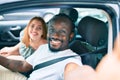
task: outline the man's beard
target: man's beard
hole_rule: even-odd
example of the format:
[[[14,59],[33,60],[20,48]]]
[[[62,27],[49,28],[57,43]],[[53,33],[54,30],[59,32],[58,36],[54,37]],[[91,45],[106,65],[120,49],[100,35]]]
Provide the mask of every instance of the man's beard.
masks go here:
[[[53,41],[57,40],[61,41],[62,44],[63,41],[58,39],[52,38],[48,38],[48,42],[49,48],[52,52],[57,52],[62,50],[60,48],[56,49],[57,48],[52,48],[50,45],[50,41],[55,40]]]
[[[62,51],[60,49],[56,49],[51,47],[50,44],[48,44],[49,46],[50,51],[55,52]]]

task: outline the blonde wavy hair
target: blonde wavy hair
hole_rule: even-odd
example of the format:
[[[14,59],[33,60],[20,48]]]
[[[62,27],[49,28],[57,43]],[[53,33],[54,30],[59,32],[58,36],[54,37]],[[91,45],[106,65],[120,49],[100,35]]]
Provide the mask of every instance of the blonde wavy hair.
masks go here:
[[[43,29],[43,33],[42,37],[43,39],[47,39],[47,27],[45,21],[44,22],[43,18],[35,16],[35,17],[32,18],[29,22],[27,26],[25,27],[23,36],[22,41],[26,46],[26,47],[30,46],[30,37],[28,33],[28,30],[30,25],[33,20],[36,20],[41,22],[42,24]]]

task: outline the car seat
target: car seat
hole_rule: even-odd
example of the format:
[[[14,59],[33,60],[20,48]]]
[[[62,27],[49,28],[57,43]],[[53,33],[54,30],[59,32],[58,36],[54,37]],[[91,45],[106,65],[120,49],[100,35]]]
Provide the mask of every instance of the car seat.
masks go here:
[[[92,66],[94,68],[95,68],[97,64],[101,58],[101,57],[105,55],[106,52],[107,54],[107,45],[108,33],[108,29],[106,24],[102,21],[92,17],[88,16],[87,16],[83,18],[79,21],[77,29],[78,29],[78,34],[82,37],[80,38],[76,38],[76,40],[75,40],[70,44],[70,48],[75,52],[79,54],[81,56],[83,64],[86,64]],[[100,55],[97,54],[101,53],[100,54]]]

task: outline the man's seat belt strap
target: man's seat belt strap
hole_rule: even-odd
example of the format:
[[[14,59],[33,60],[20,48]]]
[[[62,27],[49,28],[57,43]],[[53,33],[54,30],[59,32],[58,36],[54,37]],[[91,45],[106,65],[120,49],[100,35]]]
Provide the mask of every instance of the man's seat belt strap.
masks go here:
[[[33,70],[35,70],[46,67],[47,66],[51,65],[58,62],[65,60],[65,59],[77,56],[80,56],[78,55],[73,55],[71,56],[67,56],[58,58],[44,62],[39,64],[35,66]]]

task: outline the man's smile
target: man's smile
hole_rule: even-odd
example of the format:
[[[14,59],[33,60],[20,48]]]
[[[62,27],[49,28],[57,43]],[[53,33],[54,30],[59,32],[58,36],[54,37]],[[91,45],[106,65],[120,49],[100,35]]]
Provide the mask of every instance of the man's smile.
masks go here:
[[[60,45],[63,41],[59,39],[54,38],[50,38],[50,44],[55,46]]]

